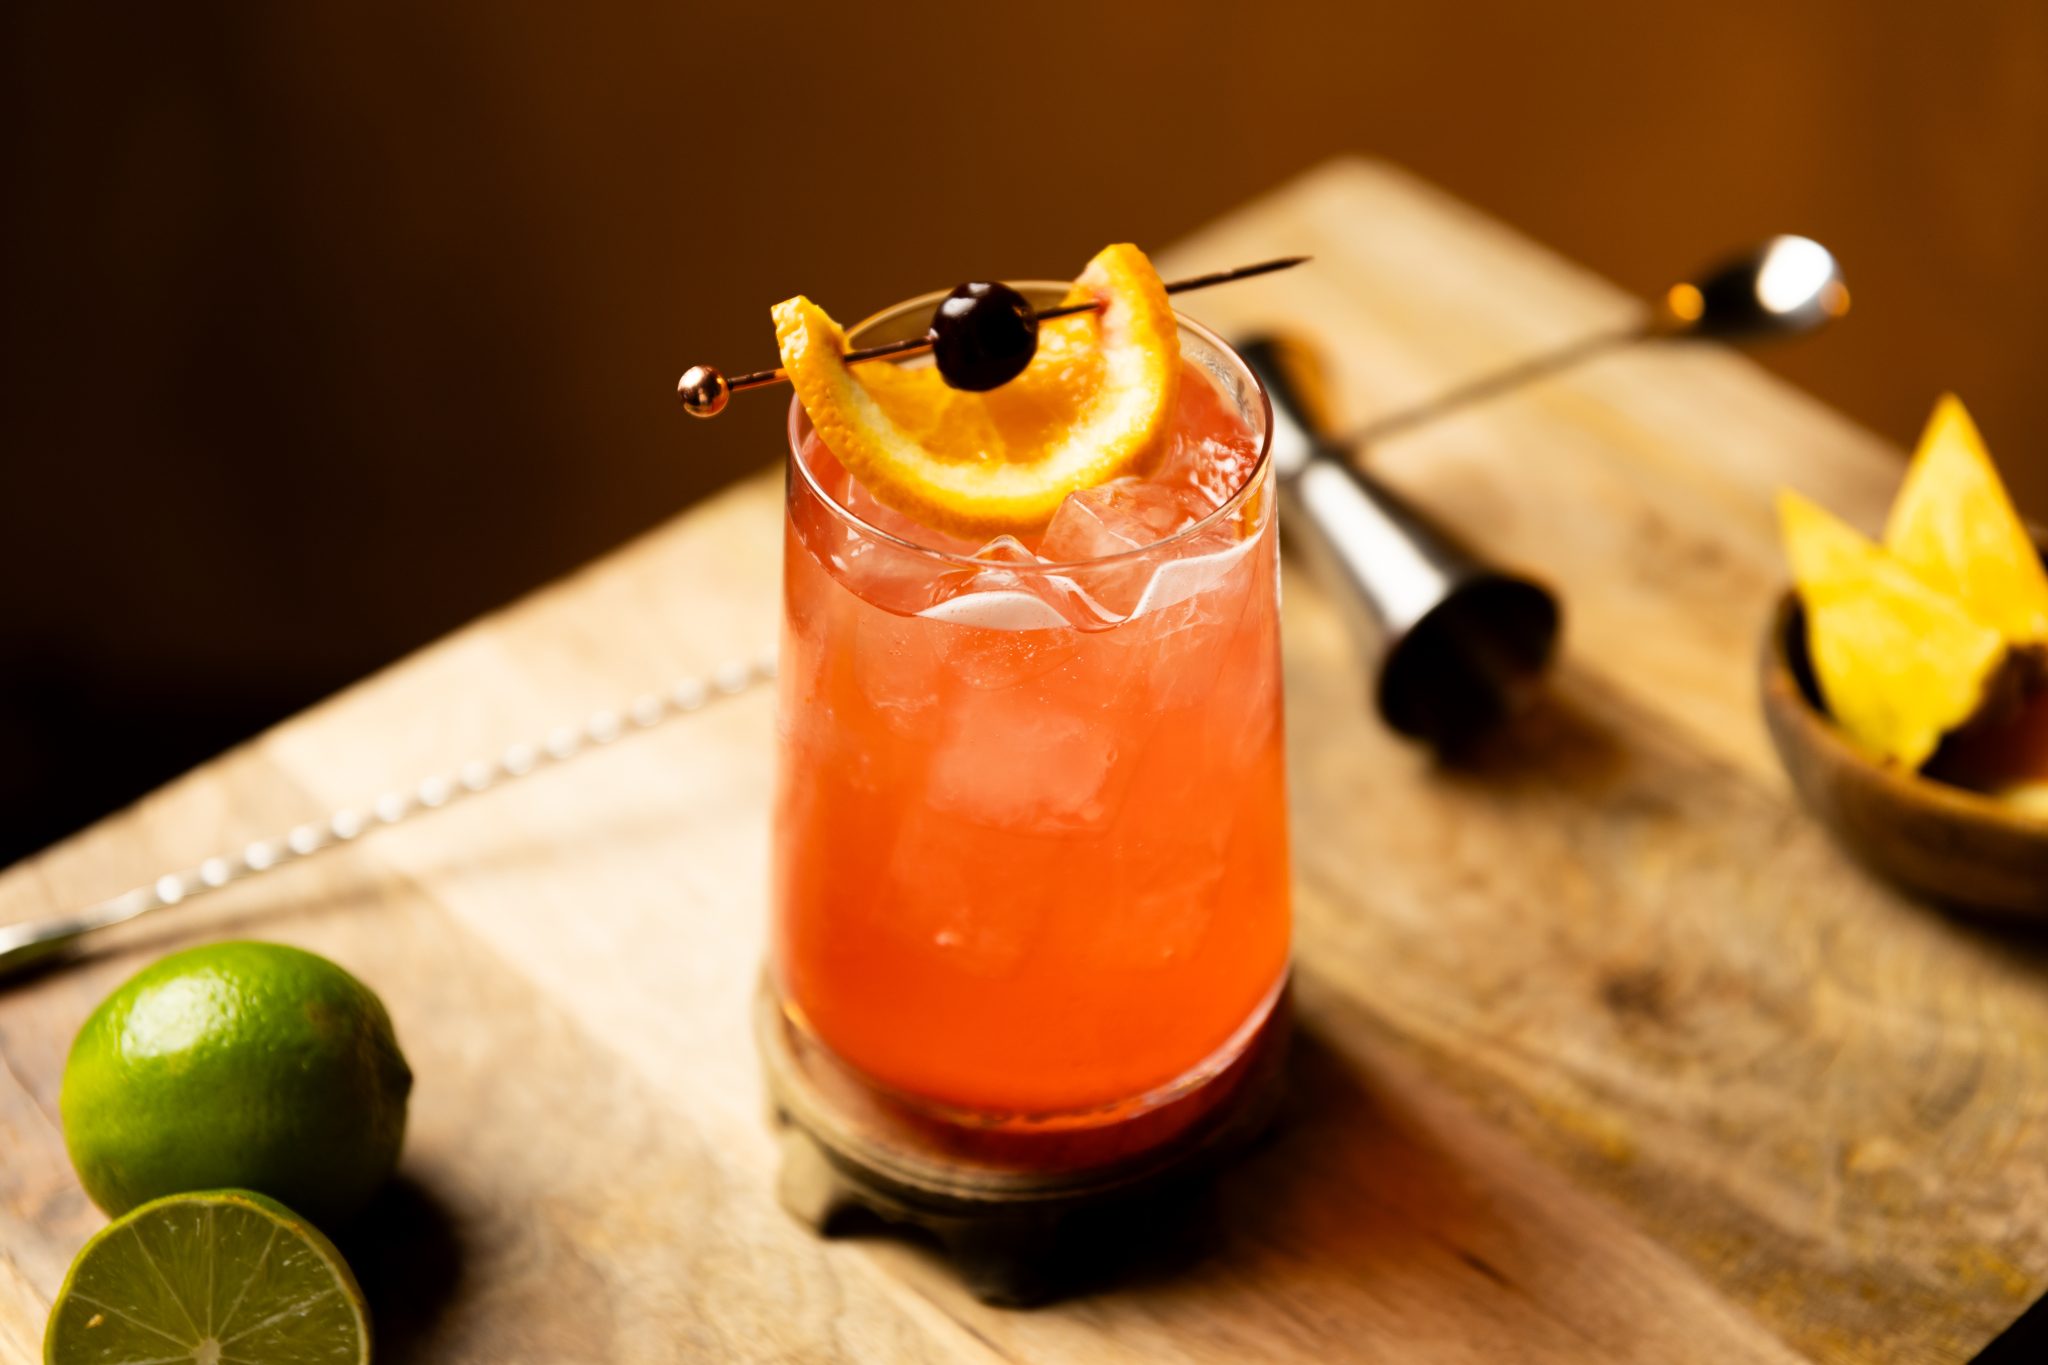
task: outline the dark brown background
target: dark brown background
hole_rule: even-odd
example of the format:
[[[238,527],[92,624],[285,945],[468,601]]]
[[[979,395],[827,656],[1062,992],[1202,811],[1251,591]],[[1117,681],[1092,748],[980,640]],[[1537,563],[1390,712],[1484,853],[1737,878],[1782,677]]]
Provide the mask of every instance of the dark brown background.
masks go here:
[[[766,305],[800,288],[845,315],[964,277],[1062,275],[1114,238],[1155,246],[1336,151],[1399,160],[1631,288],[1647,292],[1727,246],[1782,229],[1819,236],[1846,262],[1858,306],[1849,324],[1767,363],[1901,443],[1910,440],[1938,389],[1960,389],[2034,512],[2048,511],[2048,407],[2037,379],[2048,334],[2048,7],[2026,0],[1944,6],[1727,0],[1692,11],[1647,4],[1036,3],[1010,19],[962,5],[700,7],[650,1],[594,6],[446,1],[432,5],[9,7],[0,28],[4,76],[0,557],[0,861],[29,850],[259,726],[614,544],[777,453],[778,404],[748,401],[715,425],[686,424],[671,398],[676,373],[697,358],[743,368],[771,359]]]

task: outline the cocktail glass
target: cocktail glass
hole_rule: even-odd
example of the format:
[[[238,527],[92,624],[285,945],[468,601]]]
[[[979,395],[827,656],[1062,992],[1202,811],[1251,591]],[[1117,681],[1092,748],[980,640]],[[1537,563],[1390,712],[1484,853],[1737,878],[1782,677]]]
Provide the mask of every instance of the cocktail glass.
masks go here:
[[[1206,518],[1157,542],[1073,562],[1042,563],[1012,539],[981,546],[918,527],[869,498],[818,443],[799,404],[790,413],[771,981],[789,1028],[883,1094],[949,1123],[1038,1130],[1116,1124],[1190,1095],[1236,1061],[1271,1013],[1286,981],[1290,926],[1278,622],[1279,572],[1266,397],[1240,359],[1210,331],[1181,318],[1184,376],[1174,459],[1218,461],[1206,474],[1240,485]],[[904,302],[852,330],[855,346],[922,333],[939,295]],[[1067,285],[1024,286],[1035,304],[1059,300]]]

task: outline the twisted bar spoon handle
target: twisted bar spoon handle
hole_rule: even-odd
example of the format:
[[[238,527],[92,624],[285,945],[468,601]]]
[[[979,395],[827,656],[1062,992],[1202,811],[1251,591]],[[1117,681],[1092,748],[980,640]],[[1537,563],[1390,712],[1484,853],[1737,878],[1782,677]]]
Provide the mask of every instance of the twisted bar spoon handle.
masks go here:
[[[493,759],[470,761],[452,772],[428,776],[407,789],[390,791],[361,807],[345,807],[274,838],[256,840],[233,852],[219,854],[76,912],[0,927],[0,984],[66,954],[95,932],[185,903],[205,893],[353,841],[369,833],[445,807],[608,744],[626,734],[651,729],[670,718],[695,712],[716,700],[738,695],[775,676],[773,655],[750,661],[735,661],[659,693],[646,693],[624,708],[596,711],[580,725],[558,727],[541,742],[511,744]]]

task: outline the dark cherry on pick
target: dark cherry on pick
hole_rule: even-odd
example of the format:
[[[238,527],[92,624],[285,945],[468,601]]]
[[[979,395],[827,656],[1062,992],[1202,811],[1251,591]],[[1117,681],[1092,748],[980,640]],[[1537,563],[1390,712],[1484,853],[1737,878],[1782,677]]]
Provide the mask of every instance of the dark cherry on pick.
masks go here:
[[[950,388],[978,392],[991,390],[1016,377],[1027,367],[1036,351],[1038,316],[1021,293],[999,282],[975,281],[959,285],[938,305],[931,327],[932,352],[939,372]]]

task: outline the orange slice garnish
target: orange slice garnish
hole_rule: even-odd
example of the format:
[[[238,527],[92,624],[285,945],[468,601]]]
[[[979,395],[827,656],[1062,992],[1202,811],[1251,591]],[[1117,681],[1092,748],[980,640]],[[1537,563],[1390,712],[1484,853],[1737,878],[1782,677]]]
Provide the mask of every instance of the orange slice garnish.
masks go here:
[[[802,295],[775,305],[773,312],[782,363],[821,440],[876,499],[934,528],[968,538],[1042,529],[1069,493],[1147,469],[1158,457],[1176,400],[1180,369],[1178,327],[1162,283],[1146,257],[1132,245],[1113,245],[1089,262],[1066,301],[1100,301],[1100,311],[1044,322],[1033,361],[1013,381],[984,393],[949,388],[933,365],[848,364],[845,331],[820,308]]]

